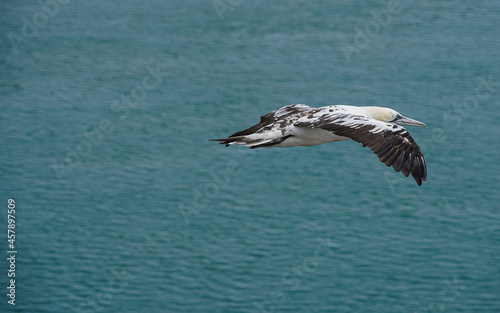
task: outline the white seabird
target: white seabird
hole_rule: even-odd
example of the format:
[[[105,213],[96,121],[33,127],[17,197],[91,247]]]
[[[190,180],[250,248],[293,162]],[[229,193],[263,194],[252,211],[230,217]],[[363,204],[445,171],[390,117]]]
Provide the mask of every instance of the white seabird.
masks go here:
[[[411,173],[418,185],[427,181],[427,172],[423,154],[415,141],[402,125],[426,127],[424,123],[403,116],[393,109],[381,107],[359,107],[340,105],[335,105],[316,108],[301,104],[293,104],[281,108],[262,116],[259,124],[235,133],[227,138],[213,139],[209,141],[219,141],[227,146],[232,145],[244,145],[251,148],[276,147],[312,146],[330,142],[342,141],[351,139],[369,147],[387,167],[392,166],[397,172],[401,171],[406,178]]]

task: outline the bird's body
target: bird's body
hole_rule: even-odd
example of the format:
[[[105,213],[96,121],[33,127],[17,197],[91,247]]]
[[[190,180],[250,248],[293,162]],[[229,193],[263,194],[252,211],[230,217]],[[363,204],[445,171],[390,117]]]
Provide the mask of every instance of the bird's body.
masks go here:
[[[419,185],[427,180],[427,176],[424,158],[420,149],[406,129],[399,125],[426,126],[422,123],[402,116],[397,112],[389,108],[373,107],[362,107],[335,105],[316,108],[301,104],[294,104],[286,106],[262,116],[260,123],[242,131],[235,133],[229,137],[220,139],[212,139],[226,145],[244,145],[251,148],[276,147],[312,146],[330,142],[342,141],[351,139],[370,147],[382,162],[407,176],[411,173]]]
[[[283,148],[283,147],[306,146],[312,146],[319,145],[324,143],[340,141],[349,140],[349,138],[341,136],[336,135],[331,132],[316,128],[294,127],[289,131],[292,136],[289,137],[285,140],[272,146],[267,147],[278,147]]]
[[[345,110],[344,106],[329,106],[317,108],[299,105],[285,107],[275,111],[273,117],[277,120],[262,128],[261,131],[255,133],[255,137],[260,138],[267,136],[271,140],[288,137],[280,142],[266,147],[282,147],[305,146],[312,146],[330,142],[349,140],[349,138],[337,135],[330,131],[319,128],[301,127],[294,125],[300,123],[315,119],[328,114],[337,113]],[[304,108],[308,110],[292,113],[291,111]],[[252,147],[254,145],[250,144],[246,146]],[[351,107],[357,110],[357,107]]]

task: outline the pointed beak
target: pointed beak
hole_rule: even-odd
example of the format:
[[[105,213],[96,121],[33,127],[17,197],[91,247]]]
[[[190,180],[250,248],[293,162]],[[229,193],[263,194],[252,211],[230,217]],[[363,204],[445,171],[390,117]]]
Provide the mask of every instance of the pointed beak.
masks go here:
[[[395,122],[400,125],[411,126],[424,127],[428,127],[424,123],[410,118],[404,117],[402,117]]]

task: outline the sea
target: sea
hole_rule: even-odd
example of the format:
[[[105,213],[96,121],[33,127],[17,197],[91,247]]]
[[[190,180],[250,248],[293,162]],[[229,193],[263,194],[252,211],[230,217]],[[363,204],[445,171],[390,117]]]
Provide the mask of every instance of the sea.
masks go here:
[[[500,109],[500,2],[495,0],[463,1],[400,0],[278,1],[250,0],[86,1],[64,0],[19,1],[0,1],[0,234],[0,312],[112,312],[123,313],[150,312],[410,312],[500,312]],[[429,181],[421,185],[379,162],[371,150],[351,140],[309,147],[258,149],[219,145],[207,139],[221,138],[258,123],[261,115],[296,102],[316,107],[328,105],[383,106],[425,123],[428,127],[406,127],[425,154]]]

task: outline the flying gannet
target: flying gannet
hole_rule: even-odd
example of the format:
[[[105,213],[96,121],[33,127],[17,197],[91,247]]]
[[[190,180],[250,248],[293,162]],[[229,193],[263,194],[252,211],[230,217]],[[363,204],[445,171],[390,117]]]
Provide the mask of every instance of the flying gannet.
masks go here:
[[[401,171],[406,178],[411,174],[419,186],[427,180],[427,172],[423,154],[415,141],[402,125],[426,127],[424,123],[403,116],[393,109],[373,106],[360,107],[341,105],[335,105],[316,108],[301,104],[293,104],[281,108],[262,116],[259,123],[247,129],[237,132],[226,138],[213,139],[209,141],[219,141],[227,146],[232,145],[244,145],[251,148],[276,147],[312,146],[330,142],[342,141],[350,139],[370,148],[387,167],[392,166],[397,172]]]

